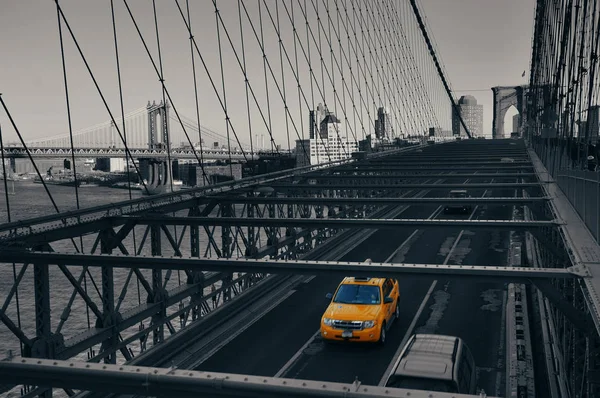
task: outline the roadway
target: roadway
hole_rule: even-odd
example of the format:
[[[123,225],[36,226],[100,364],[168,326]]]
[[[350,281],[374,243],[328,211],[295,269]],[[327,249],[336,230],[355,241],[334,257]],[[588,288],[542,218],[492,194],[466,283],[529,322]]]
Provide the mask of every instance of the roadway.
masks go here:
[[[412,333],[427,332],[461,336],[471,348],[477,365],[478,387],[493,395],[502,395],[504,383],[504,284],[440,280],[434,283],[433,278],[406,277],[400,280],[401,302],[401,317],[388,331],[386,346],[351,344],[324,344],[317,333],[321,316],[329,303],[324,295],[334,291],[341,280],[337,277],[318,276],[301,285],[285,300],[198,366],[197,370],[343,382],[352,382],[357,377],[363,384],[378,385],[403,344]],[[346,255],[341,261],[362,261],[369,257],[374,261],[494,265],[506,265],[509,232],[481,231],[476,235],[470,231],[419,230],[400,228],[394,233],[379,231]],[[468,217],[488,219],[512,219],[512,206],[488,205],[476,207]],[[434,205],[416,205],[402,213],[399,218],[453,218],[440,212],[441,208]],[[471,196],[514,196],[514,190],[497,190],[493,192],[470,190]],[[447,192],[442,190],[432,190],[425,197],[446,196]],[[479,179],[471,182],[491,182]]]

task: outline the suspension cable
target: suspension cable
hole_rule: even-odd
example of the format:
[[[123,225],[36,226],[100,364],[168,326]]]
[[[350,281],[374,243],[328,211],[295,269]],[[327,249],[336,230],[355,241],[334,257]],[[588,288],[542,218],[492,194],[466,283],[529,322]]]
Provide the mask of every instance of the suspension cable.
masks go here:
[[[469,138],[473,138],[468,128],[463,119],[460,111],[453,97],[449,86],[445,76],[442,70],[435,51],[429,38],[428,32],[425,27],[415,0],[410,0],[413,11],[426,43],[443,85],[450,100],[454,111],[458,118],[466,133]]]
[[[168,162],[164,178],[169,174],[170,188],[173,193],[173,174],[171,157],[170,132],[168,128],[169,125],[167,115],[168,106],[165,93],[165,82],[163,70],[162,55],[160,41],[160,36],[159,32],[155,0],[152,0],[154,22],[156,35],[158,53],[159,69],[159,78],[162,88],[163,110],[164,115],[161,119],[162,129],[163,135],[162,139],[167,151],[167,162]]]
[[[217,38],[219,57],[219,62],[221,78],[223,98],[224,111],[226,124],[226,129],[228,148],[229,164],[230,174],[233,179],[233,169],[231,155],[231,146],[230,133],[229,129],[230,121],[227,105],[227,97],[226,93],[224,72],[223,63],[223,58],[221,42],[221,38],[219,25],[219,19],[220,15],[216,0],[213,0],[213,3],[215,11],[215,22]]]
[[[131,157],[134,166],[138,175],[142,181],[144,188],[149,195],[150,192],[144,181],[140,171],[136,164],[130,151],[118,126],[111,110],[102,92],[85,56],[66,18],[62,9],[58,3],[58,0],[55,1],[59,12],[81,57],[100,97],[111,119],[111,121],[114,125],[121,140],[124,144],[126,155]]]
[[[240,0],[237,0],[238,20],[239,22],[242,57],[243,64],[242,68],[244,72],[244,80],[246,104],[247,117],[248,121],[248,127],[250,142],[250,148],[252,156],[252,160],[254,160],[254,155],[252,130],[251,115],[249,97],[249,81],[247,76],[245,72],[247,70],[246,59],[246,55],[244,39],[244,35],[242,19],[241,12]],[[258,142],[255,143],[258,145]]]
[[[64,84],[67,116],[69,131],[69,138],[74,179],[75,187],[76,209],[80,210],[79,192],[74,149],[73,136],[72,122],[69,95],[67,74],[62,29],[62,25],[59,11],[57,6],[57,18],[59,37]],[[84,252],[83,242],[83,238],[80,234],[80,244],[81,252]]]
[[[193,43],[194,37],[192,31],[192,27],[189,4],[189,0],[186,0],[186,6],[189,29],[190,50],[192,67],[193,78],[194,86],[195,102],[198,131],[200,150],[200,155],[199,164],[201,169],[203,180],[203,184],[210,185],[210,180],[205,170],[204,165],[204,152],[202,134],[202,128],[200,124],[200,115],[199,106],[198,89],[196,73],[195,59],[195,55],[193,49]],[[175,0],[179,7],[178,0]]]
[[[3,141],[2,127],[0,123],[0,148],[2,164],[3,180],[5,195],[5,201],[7,209],[7,220],[9,224],[11,221],[11,212],[8,188],[8,176],[6,170],[6,164],[5,151]],[[17,315],[17,326],[20,330],[22,327],[21,323],[20,306],[18,287],[16,285],[15,295]],[[13,284],[18,284],[16,269],[16,263],[14,262],[12,263],[13,275]],[[19,338],[20,353],[22,357],[24,353],[24,347],[23,342]]]

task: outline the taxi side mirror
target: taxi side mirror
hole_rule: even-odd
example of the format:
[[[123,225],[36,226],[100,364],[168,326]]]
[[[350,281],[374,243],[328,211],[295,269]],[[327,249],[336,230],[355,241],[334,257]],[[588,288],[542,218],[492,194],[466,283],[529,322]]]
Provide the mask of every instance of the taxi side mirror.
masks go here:
[[[393,303],[393,298],[389,297],[385,297],[384,302],[386,304]]]
[[[332,299],[333,295],[332,293],[327,293],[325,297],[327,298],[325,299],[330,299],[328,300]]]

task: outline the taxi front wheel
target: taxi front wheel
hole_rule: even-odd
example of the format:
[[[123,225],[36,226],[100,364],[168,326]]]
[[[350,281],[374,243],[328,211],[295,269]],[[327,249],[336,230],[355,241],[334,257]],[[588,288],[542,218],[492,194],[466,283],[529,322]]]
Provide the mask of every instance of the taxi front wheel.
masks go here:
[[[378,343],[381,345],[385,344],[386,336],[386,325],[387,324],[383,323],[380,330],[380,335]]]

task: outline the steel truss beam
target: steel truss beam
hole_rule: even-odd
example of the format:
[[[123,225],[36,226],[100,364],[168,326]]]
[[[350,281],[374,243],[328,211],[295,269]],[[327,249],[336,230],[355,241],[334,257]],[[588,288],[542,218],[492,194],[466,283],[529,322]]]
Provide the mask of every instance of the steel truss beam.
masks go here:
[[[343,205],[381,205],[404,204],[436,204],[441,203],[446,204],[523,204],[544,203],[551,199],[547,197],[480,197],[460,198],[438,197],[433,198],[399,197],[353,198],[335,197],[259,197],[237,196],[217,196],[211,198],[222,203],[232,202],[233,203],[242,203],[265,204],[271,203],[282,204],[320,204],[328,206]]]
[[[433,159],[429,162],[416,162],[390,161],[374,162],[369,164],[375,164],[383,166],[385,165],[414,167],[419,166],[446,166],[451,167],[465,165],[477,166],[482,165],[503,165],[508,164],[512,166],[519,165],[528,166],[531,164],[529,160],[518,161],[516,160],[510,163],[505,163],[498,161],[467,161],[469,160],[461,161],[456,160],[450,161],[437,161]]]
[[[434,184],[430,183],[400,184],[370,184],[358,183],[354,184],[344,183],[337,183],[329,182],[327,185],[323,184],[293,184],[286,182],[278,182],[268,185],[276,190],[322,191],[331,190],[353,190],[357,191],[372,190],[415,189],[506,189],[513,189],[539,187],[542,183],[538,182],[524,183],[468,183],[464,184],[458,183],[438,183]]]
[[[352,173],[357,171],[366,172],[376,172],[382,170],[396,172],[448,172],[448,167],[438,166],[433,162],[426,166],[419,167],[405,166],[382,165],[372,164],[363,164],[351,166],[342,166],[331,169],[338,173]],[[475,168],[470,166],[463,167],[459,166],[452,167],[452,172],[468,171],[466,172],[479,171],[515,170],[532,170],[534,166],[530,165],[512,166],[511,164],[503,163],[498,165],[488,166],[482,166]]]
[[[378,263],[297,260],[268,260],[264,259],[230,258],[200,259],[196,258],[148,256],[95,255],[56,253],[22,252],[8,250],[0,252],[0,262],[25,261],[38,264],[77,266],[83,264],[89,267],[131,268],[174,270],[198,269],[207,271],[230,272],[296,273],[305,275],[326,274],[378,277],[398,277],[405,274],[426,275],[444,275],[479,278],[494,278],[516,280],[559,278],[587,278],[591,276],[585,266],[579,265],[567,268],[532,268],[526,267],[472,266],[428,264]]]
[[[64,237],[78,236],[87,232],[86,228],[80,231],[76,230],[77,226],[96,221],[101,222],[104,217],[114,215],[133,214],[150,211],[161,212],[175,211],[191,207],[195,204],[202,204],[202,201],[209,201],[211,195],[233,192],[244,192],[253,191],[268,183],[271,184],[291,178],[297,175],[318,170],[326,171],[332,168],[350,164],[359,166],[364,163],[351,159],[347,159],[342,161],[338,161],[276,172],[234,181],[226,182],[187,190],[124,201],[114,204],[101,205],[79,210],[63,212],[57,214],[1,224],[0,229],[0,240],[6,240],[15,241],[36,231],[67,227],[75,229]],[[422,145],[416,145],[412,147],[371,154],[367,155],[368,159],[390,157],[419,149]],[[107,226],[97,225],[95,231]]]
[[[225,397],[258,397],[262,398],[277,397],[293,398],[300,397],[346,397],[350,398],[373,397],[404,397],[409,396],[413,398],[457,398],[480,397],[470,395],[389,388],[363,385],[358,381],[351,384],[246,375],[147,367],[85,363],[81,362],[18,358],[0,362],[0,382],[61,388],[69,388],[108,393],[129,394],[137,394],[143,396],[182,397],[214,396]]]
[[[359,169],[354,172],[357,174],[314,174],[314,173],[295,176],[295,179],[315,179],[319,180],[332,179],[352,179],[356,180],[373,179],[382,179],[386,180],[395,179],[412,179],[435,178],[453,179],[462,178],[531,178],[537,175],[534,173],[480,173],[474,172],[470,173],[448,174],[430,174],[425,172],[420,174],[406,174],[364,171]]]
[[[507,229],[511,230],[553,227],[560,225],[558,221],[531,221],[509,220],[455,220],[433,219],[349,219],[327,218],[304,219],[290,218],[244,218],[222,217],[173,217],[162,215],[144,215],[142,216],[125,216],[112,218],[112,225],[119,225],[131,220],[143,225],[199,225],[222,226],[287,227],[324,228],[374,228],[423,227],[444,227],[455,228],[459,227],[465,229],[480,228]]]
[[[108,360],[114,358],[114,351],[128,349],[131,343],[149,337],[149,333],[158,336],[158,341],[162,340],[163,332],[159,330],[165,326],[175,333],[170,323],[180,317],[188,318],[197,308],[201,308],[207,313],[206,307],[212,297],[228,297],[239,281],[244,283],[249,279],[261,278],[262,273],[251,273],[235,280],[227,280],[229,273],[206,273],[200,280],[195,277],[199,270],[186,270],[188,283],[165,292],[166,283],[172,270],[152,272],[152,281],[140,280],[144,286],[144,294],[148,294],[147,303],[122,313],[106,298],[107,294],[102,294],[102,307],[106,306],[101,315],[95,314],[104,321],[79,335],[68,337],[54,352],[50,357],[58,359],[66,359],[104,342],[99,354],[92,353],[91,361]],[[246,231],[229,229],[227,235],[222,233],[223,240],[213,235],[216,228],[204,228],[209,240],[206,246],[214,249],[217,255],[229,256],[235,245],[242,249],[256,249],[245,255],[259,257],[269,255],[279,258],[288,256],[293,258],[304,253],[325,240],[336,235],[337,231],[325,227],[314,230],[294,231],[289,237],[276,228],[265,228],[252,236],[251,231],[254,227],[248,228],[248,235],[244,236]],[[118,232],[113,231],[112,226],[105,223],[106,219],[112,222],[110,217],[100,221],[103,225],[102,231],[98,231],[98,222],[94,221],[87,226],[94,227],[89,232],[99,232],[97,241],[105,252],[118,248],[127,256],[122,240],[130,234],[137,223],[133,220],[126,222]],[[171,204],[161,209],[172,209],[183,206],[189,210],[190,215],[203,217],[216,210],[217,218],[221,214],[235,217],[235,213],[228,213],[208,196]],[[164,225],[159,228],[146,228],[146,232],[155,229],[149,236],[153,254],[160,255],[160,240],[166,237],[176,256],[180,254],[179,245],[185,233],[185,228],[176,237]],[[374,206],[366,206],[360,209],[353,206],[336,210],[336,216],[342,217],[369,214],[373,217],[390,218],[390,209],[399,207],[392,205],[378,209]],[[284,217],[285,209],[268,204],[262,211],[258,206],[245,206],[248,217],[265,217],[267,209],[270,217]],[[114,340],[119,333],[148,320],[152,316],[150,327],[143,328],[123,340]],[[61,231],[54,230],[36,234],[36,238],[41,242],[56,240]],[[319,210],[316,205],[312,210],[309,206],[298,206],[299,208],[287,207],[288,217],[293,216],[312,216],[301,212],[301,208],[306,207],[310,212]],[[217,280],[223,280],[223,286],[212,295],[202,295],[203,289]],[[190,296],[192,300],[179,308],[176,312],[166,316],[164,308],[169,308]],[[262,232],[266,233],[270,240],[265,246],[257,247],[257,240]],[[21,236],[15,237],[19,242],[34,247],[31,235],[26,237]],[[107,272],[103,272],[102,289],[111,288]],[[190,236],[192,254],[199,240]],[[192,230],[199,229],[197,225],[190,228],[190,235],[198,235]],[[140,253],[146,239],[146,233],[137,252]],[[115,320],[110,324],[103,322],[108,318]],[[126,293],[126,288],[122,288],[121,297]],[[384,191],[371,194],[384,195]],[[200,300],[193,301],[195,296],[199,296]],[[262,192],[259,187],[254,194]],[[198,250],[194,256],[201,256]],[[202,209],[199,204],[207,204]],[[105,265],[104,269],[113,269]],[[403,193],[410,194],[411,190]],[[66,268],[63,264],[58,267]]]

